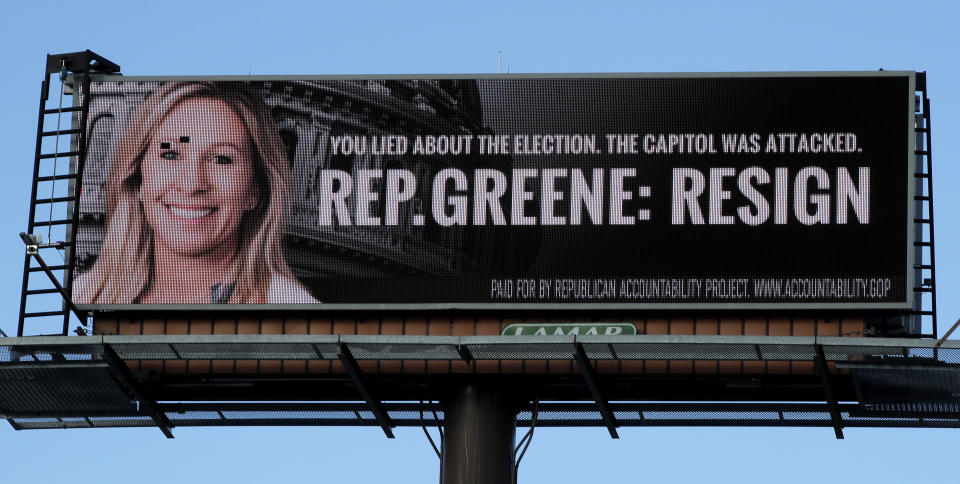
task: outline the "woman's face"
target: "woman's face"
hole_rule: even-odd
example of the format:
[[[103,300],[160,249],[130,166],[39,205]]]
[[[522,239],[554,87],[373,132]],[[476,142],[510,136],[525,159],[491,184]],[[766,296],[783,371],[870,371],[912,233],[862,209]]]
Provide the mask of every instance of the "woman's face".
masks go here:
[[[236,250],[238,228],[245,213],[257,203],[258,195],[253,179],[253,163],[254,155],[249,133],[237,113],[224,101],[211,98],[191,98],[176,105],[159,124],[150,142],[141,166],[142,180],[139,195],[158,250],[187,256],[200,255],[217,249]]]

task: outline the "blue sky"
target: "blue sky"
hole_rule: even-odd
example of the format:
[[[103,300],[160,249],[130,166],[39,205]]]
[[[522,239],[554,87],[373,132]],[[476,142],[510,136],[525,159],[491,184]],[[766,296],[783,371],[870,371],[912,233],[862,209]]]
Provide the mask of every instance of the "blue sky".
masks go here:
[[[952,2],[736,2],[354,2],[157,2],[147,5],[129,2],[45,2],[27,6],[27,1],[5,6],[0,21],[4,73],[0,78],[0,131],[4,166],[0,184],[0,254],[0,287],[7,296],[0,299],[0,329],[15,335],[23,246],[16,234],[25,229],[34,146],[39,85],[46,54],[90,49],[120,64],[128,75],[329,74],[386,73],[496,73],[498,50],[503,52],[504,70],[516,73],[831,70],[928,70],[933,109],[938,287],[941,332],[960,316],[960,262],[954,248],[960,245],[960,191],[954,188],[960,181],[960,147],[953,141],[960,128],[958,7]],[[420,429],[398,429],[396,440],[387,440],[377,428],[279,428],[175,429],[176,440],[166,440],[157,429],[124,429],[15,432],[5,424],[0,425],[3,481],[57,482],[273,482],[435,482],[439,463]],[[652,428],[622,429],[620,440],[612,441],[604,429],[539,429],[520,468],[520,482],[903,482],[956,480],[952,463],[960,436],[957,430],[846,429],[846,440],[835,440],[831,429]]]

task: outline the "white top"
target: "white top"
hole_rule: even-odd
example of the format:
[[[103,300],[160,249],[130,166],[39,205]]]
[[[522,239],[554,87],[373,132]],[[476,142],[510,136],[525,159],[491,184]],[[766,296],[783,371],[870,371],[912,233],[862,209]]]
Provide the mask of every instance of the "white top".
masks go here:
[[[271,281],[270,286],[268,290],[266,304],[316,304],[321,302],[312,296],[306,288],[295,279],[288,277],[274,275]]]

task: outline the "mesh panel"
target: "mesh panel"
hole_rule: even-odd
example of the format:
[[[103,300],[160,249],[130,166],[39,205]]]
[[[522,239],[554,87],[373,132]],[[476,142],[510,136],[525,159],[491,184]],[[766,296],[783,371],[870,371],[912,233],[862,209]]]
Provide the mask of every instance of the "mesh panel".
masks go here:
[[[760,351],[761,359],[774,360],[803,361],[812,361],[815,357],[815,348],[811,345],[792,345],[770,344],[759,344],[758,346]]]
[[[960,413],[960,368],[922,368],[903,369],[871,368],[855,368],[851,371],[860,400],[866,410],[901,412]]]
[[[117,344],[112,346],[121,359],[130,360],[149,360],[172,359],[179,359],[179,356],[172,345],[164,343],[151,344],[147,343],[141,343],[139,344]]]
[[[253,412],[238,412],[228,411],[223,413],[227,418],[232,420],[249,418],[279,420],[314,419],[347,420],[356,419],[357,417],[353,411],[275,411]]]
[[[0,365],[34,362],[79,361],[89,361],[101,353],[100,347],[95,345],[55,345],[45,346],[19,345],[17,346],[0,346]]]
[[[606,343],[584,343],[582,346],[588,358],[594,360],[608,360],[617,359],[614,353],[614,345]]]
[[[885,359],[902,360],[908,357],[910,354],[909,348],[880,346],[851,346],[837,347],[825,345],[823,347],[825,358],[829,361],[859,361]]]
[[[184,420],[190,421],[191,420],[221,420],[225,419],[216,411],[188,411],[186,412],[182,412],[174,413],[170,412],[166,413],[167,418],[175,425],[177,425],[179,421]]]
[[[818,412],[793,412],[787,411],[783,412],[783,420],[788,421],[820,421],[827,422],[831,420],[831,414],[825,410]]]
[[[82,415],[86,412],[97,414],[112,412],[119,414],[131,413],[135,410],[135,406],[109,374],[106,363],[95,364],[71,365],[36,365],[0,368],[0,408],[7,414],[27,414]]]
[[[95,427],[131,427],[154,426],[155,424],[151,418],[143,416],[133,416],[129,417],[90,417],[89,420]]]
[[[671,359],[686,360],[753,360],[758,358],[756,345],[734,344],[685,344],[670,343],[666,344],[656,343],[630,343],[626,344],[612,344],[614,350],[619,358],[628,359],[667,360]]]
[[[843,414],[843,420],[850,420],[860,422],[872,422],[876,423],[893,422],[910,422],[917,419],[913,417],[891,417],[887,416],[883,417],[874,417],[863,415],[857,415]]]
[[[941,348],[937,350],[937,355],[939,360],[945,363],[954,364],[960,364],[960,349],[955,348],[945,349]]]
[[[929,348],[909,348],[906,352],[908,358],[934,359],[939,357],[941,358],[952,353],[957,354],[950,351],[945,352]],[[960,362],[953,362],[956,363],[960,363]]]
[[[494,359],[571,359],[574,351],[573,345],[569,343],[520,343],[516,344],[467,344],[468,348],[474,358],[479,360]]]
[[[406,344],[401,345],[382,343],[352,343],[347,346],[354,357],[359,360],[374,359],[407,359],[430,360],[459,360],[460,356],[454,345]]]
[[[63,419],[49,418],[18,418],[12,419],[17,426],[25,430],[40,429],[94,428],[123,427],[148,427],[156,425],[149,417],[94,417],[82,418],[67,418]]]
[[[294,359],[313,359],[318,358],[317,351],[309,344],[261,343],[179,343],[171,345],[178,354],[184,359]]]
[[[55,429],[78,428],[88,428],[93,426],[87,420],[81,419],[40,418],[17,418],[12,420],[23,429]]]

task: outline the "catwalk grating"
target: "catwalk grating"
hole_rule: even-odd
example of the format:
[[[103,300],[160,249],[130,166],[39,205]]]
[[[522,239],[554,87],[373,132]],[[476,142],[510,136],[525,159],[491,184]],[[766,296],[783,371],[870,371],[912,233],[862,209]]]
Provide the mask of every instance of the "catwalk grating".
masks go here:
[[[137,371],[119,377],[107,362],[110,348],[124,361],[197,362],[198,368],[211,368],[210,361],[279,361],[339,365],[347,354],[361,362],[416,361],[444,362],[445,374],[362,374],[366,385],[378,396],[393,426],[432,425],[434,412],[441,421],[445,412],[437,403],[420,404],[415,399],[439,400],[443,385],[464,378],[449,371],[454,362],[462,364],[465,358],[501,361],[501,370],[512,360],[533,367],[537,361],[566,361],[574,368],[575,347],[581,347],[592,365],[646,361],[690,361],[716,368],[719,361],[802,362],[817,359],[819,347],[830,366],[829,380],[840,400],[834,403],[842,427],[960,427],[960,344],[950,341],[935,349],[933,341],[912,339],[724,336],[565,336],[529,337],[479,336],[193,335],[135,336],[103,336],[0,338],[0,413],[17,429],[155,426],[159,415],[173,426],[248,426],[252,425],[379,426],[373,412],[356,390],[356,382],[337,370],[324,373],[282,373],[266,368],[262,374],[216,375],[186,373],[174,376]],[[618,370],[595,375],[597,388],[615,397],[608,403],[618,426],[836,426],[819,380],[814,374],[723,375],[716,372],[693,372],[645,376]],[[474,376],[502,383],[528,396],[541,390],[537,426],[605,426],[605,421],[582,376],[575,371],[558,374],[498,373]],[[262,395],[294,395],[282,402],[237,398],[254,388]],[[516,417],[520,426],[531,424],[532,402]],[[680,401],[666,401],[671,394],[691,397]],[[129,395],[130,383],[137,387],[136,395]]]

